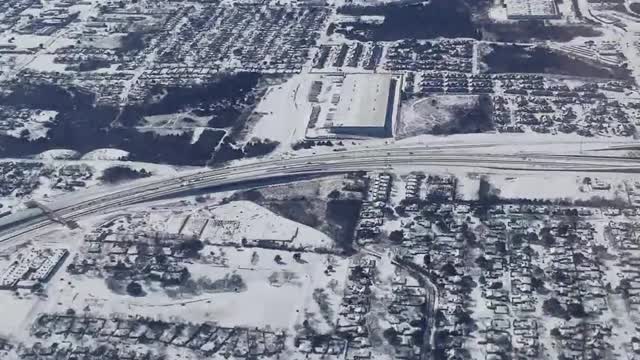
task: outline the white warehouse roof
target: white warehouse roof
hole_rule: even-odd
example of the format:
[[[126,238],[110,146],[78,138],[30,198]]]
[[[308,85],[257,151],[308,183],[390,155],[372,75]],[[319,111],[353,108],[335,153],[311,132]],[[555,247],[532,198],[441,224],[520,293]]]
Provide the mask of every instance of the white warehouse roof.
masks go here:
[[[389,99],[389,94],[392,76],[384,74],[353,74],[345,77],[342,87],[333,127],[384,127]]]
[[[507,10],[507,16],[510,18],[525,18],[532,17],[530,18],[541,17],[555,17],[559,16],[555,1],[556,0],[506,0]]]

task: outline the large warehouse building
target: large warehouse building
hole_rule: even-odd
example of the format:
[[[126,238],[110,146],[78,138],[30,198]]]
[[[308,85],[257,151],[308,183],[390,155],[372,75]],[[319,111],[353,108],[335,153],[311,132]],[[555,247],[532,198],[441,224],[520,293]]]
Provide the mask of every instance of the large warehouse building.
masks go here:
[[[558,10],[555,0],[506,0],[505,4],[507,8],[507,18],[515,20],[542,19],[557,19],[561,17],[561,15]]]
[[[340,93],[340,98],[333,119],[330,131],[337,134],[379,137],[391,136],[392,120],[394,109],[397,80],[390,75],[384,74],[355,74],[345,76]]]

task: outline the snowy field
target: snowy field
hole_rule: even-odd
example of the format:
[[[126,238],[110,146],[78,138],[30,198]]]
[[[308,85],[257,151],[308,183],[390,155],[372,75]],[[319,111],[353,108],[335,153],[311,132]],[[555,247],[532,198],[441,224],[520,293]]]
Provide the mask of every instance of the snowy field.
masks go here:
[[[299,74],[291,77],[283,83],[270,87],[256,108],[254,112],[259,115],[259,119],[252,128],[247,138],[255,137],[266,138],[279,142],[282,146],[275,151],[285,152],[290,150],[290,145],[305,137],[305,133],[311,110],[311,105],[307,100],[307,95],[314,75],[306,74]]]
[[[186,264],[194,284],[204,281],[216,281],[232,275],[239,275],[246,287],[234,290],[215,291],[203,290],[195,285],[190,289],[188,284],[185,288],[162,287],[156,283],[144,282],[143,286],[146,296],[139,298],[112,292],[104,278],[85,275],[70,275],[64,271],[69,260],[47,285],[46,296],[39,297],[24,291],[18,292],[0,291],[0,300],[8,311],[4,318],[0,336],[14,337],[24,339],[28,337],[28,328],[37,315],[44,312],[64,312],[72,308],[77,314],[88,313],[108,317],[114,314],[125,316],[133,314],[166,320],[178,319],[195,322],[209,321],[224,326],[241,326],[279,329],[291,332],[306,320],[324,332],[332,329],[327,321],[335,318],[342,293],[349,261],[340,257],[303,252],[300,258],[294,258],[292,252],[254,248],[239,248],[224,246],[208,245],[201,251],[202,257]],[[292,227],[301,228],[297,233],[306,241],[323,241],[317,237],[324,235],[314,230],[278,217],[265,210],[256,209],[254,204],[242,202],[230,206],[214,209],[245,223],[244,228],[260,228],[267,224],[291,232]],[[33,239],[43,246],[63,247],[71,251],[69,259],[79,254],[84,232],[114,216],[110,215],[85,220],[80,223],[81,228],[74,231],[61,229]],[[327,301],[331,309],[329,314],[323,313],[312,295],[315,289],[322,289],[327,296]],[[0,256],[0,268],[7,267],[15,247],[4,247],[4,251]],[[331,273],[324,273],[329,265],[334,269]],[[164,202],[165,206],[183,206]],[[169,219],[168,226],[173,226],[174,221]]]
[[[203,251],[224,252],[229,264],[223,267],[210,264],[192,264],[188,266],[194,280],[204,278],[215,280],[223,278],[228,274],[240,274],[247,288],[238,292],[228,292],[193,294],[188,293],[168,294],[168,290],[149,283],[143,285],[147,295],[141,299],[124,294],[114,294],[107,286],[104,279],[84,276],[70,276],[62,272],[50,283],[46,299],[25,298],[19,301],[11,292],[0,292],[0,299],[8,300],[2,304],[12,304],[11,315],[4,324],[3,331],[9,334],[29,324],[39,312],[63,312],[72,307],[78,314],[86,311],[107,317],[113,314],[136,314],[162,320],[180,319],[193,322],[209,321],[224,326],[270,327],[274,329],[291,330],[305,321],[305,315],[322,320],[318,306],[310,296],[315,288],[328,289],[331,281],[330,301],[334,306],[338,305],[346,274],[347,264],[345,260],[333,257],[329,261],[326,255],[304,254],[300,263],[293,260],[290,253],[259,249],[254,252],[248,249],[219,248],[210,246]],[[328,277],[323,273],[330,263],[337,271]],[[280,254],[284,259],[281,264],[274,263],[275,254]],[[323,328],[329,325],[319,323]],[[255,299],[261,299],[257,305]]]
[[[443,125],[451,121],[456,114],[456,110],[462,110],[469,109],[476,104],[478,96],[470,95],[443,95],[416,99],[405,102],[401,107],[401,113],[396,126],[396,138],[401,139],[426,133],[432,131],[434,126],[439,125]]]
[[[469,172],[459,169],[440,167],[431,167],[419,168],[414,167],[410,168],[399,168],[396,172],[397,180],[394,184],[395,194],[398,201],[404,198],[405,176],[416,172],[428,175],[454,176],[458,179],[457,192],[459,200],[477,200],[480,180],[485,178],[497,192],[500,197],[506,199],[521,199],[562,200],[591,200],[597,198],[627,202],[631,200],[630,193],[638,180],[636,176],[623,174],[601,174],[563,173],[563,176],[540,172],[512,172],[508,171],[492,172],[485,171]],[[425,184],[422,184],[421,194],[425,194]]]
[[[71,277],[74,284],[73,291],[59,295],[64,297],[61,303],[90,304],[92,311],[101,314],[118,313],[125,314],[133,311],[156,318],[170,319],[179,317],[189,321],[211,321],[226,326],[270,327],[290,330],[307,320],[320,329],[329,330],[326,319],[311,296],[315,289],[324,289],[332,308],[338,305],[345,279],[348,260],[337,256],[303,253],[300,259],[295,259],[292,252],[254,248],[238,248],[231,246],[205,245],[200,259],[187,264],[192,279],[197,282],[203,279],[214,281],[233,274],[239,275],[247,286],[245,290],[213,293],[199,289],[194,291],[165,288],[149,283],[142,284],[147,294],[144,298],[134,298],[124,295],[113,295],[102,279],[80,276]],[[293,246],[309,244],[317,245],[331,241],[326,235],[316,230],[283,218],[251,202],[237,201],[228,204],[187,212],[179,210],[193,207],[194,203],[165,201],[153,204],[154,211],[147,217],[139,217],[135,212],[144,209],[139,206],[133,213],[134,220],[146,225],[148,229],[188,234],[195,229],[202,228],[204,213],[209,220],[218,219],[222,222],[237,222],[237,231],[227,234],[220,233],[204,242],[213,243],[217,240],[228,239],[228,235],[235,237],[239,246],[243,235],[266,236],[272,237],[296,235]],[[115,220],[114,215],[80,223],[83,228],[92,228],[108,219]],[[114,226],[125,229],[127,224],[117,219]],[[330,264],[334,271],[328,275],[324,272]],[[255,298],[261,298],[261,306],[255,306]],[[329,318],[338,313],[335,308]],[[276,262],[276,256],[281,257],[280,261]],[[293,294],[307,294],[297,297]]]

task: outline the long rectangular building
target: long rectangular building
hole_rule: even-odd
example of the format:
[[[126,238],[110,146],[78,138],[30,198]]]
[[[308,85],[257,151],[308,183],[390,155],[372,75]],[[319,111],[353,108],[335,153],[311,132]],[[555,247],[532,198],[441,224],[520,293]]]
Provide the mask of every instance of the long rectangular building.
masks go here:
[[[396,79],[395,81],[391,75],[383,74],[355,74],[345,76],[340,93],[340,97],[333,120],[331,131],[337,134],[349,134],[353,135],[382,137],[390,135],[391,119],[393,108]]]
[[[557,19],[561,17],[561,15],[554,0],[506,0],[505,2],[507,9],[507,18],[517,20],[536,19]]]

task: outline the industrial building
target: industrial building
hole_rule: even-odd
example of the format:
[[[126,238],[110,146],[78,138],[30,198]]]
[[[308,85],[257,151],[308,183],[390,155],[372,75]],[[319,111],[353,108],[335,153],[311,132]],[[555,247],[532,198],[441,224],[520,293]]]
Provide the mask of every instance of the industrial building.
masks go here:
[[[30,289],[34,288],[37,284],[47,282],[50,278],[57,270],[68,254],[67,249],[37,249],[33,248],[23,253],[19,253],[18,258],[6,269],[0,273],[0,290],[8,289],[12,290],[17,288]]]
[[[330,131],[335,134],[380,137],[391,136],[391,128],[394,105],[395,91],[397,80],[387,74],[356,74],[352,75],[346,75],[342,84],[336,111],[331,115],[332,121],[326,124]]]
[[[557,7],[555,0],[505,0],[505,4],[507,9],[507,18],[514,20],[545,19],[557,19],[561,17],[561,15]]]

